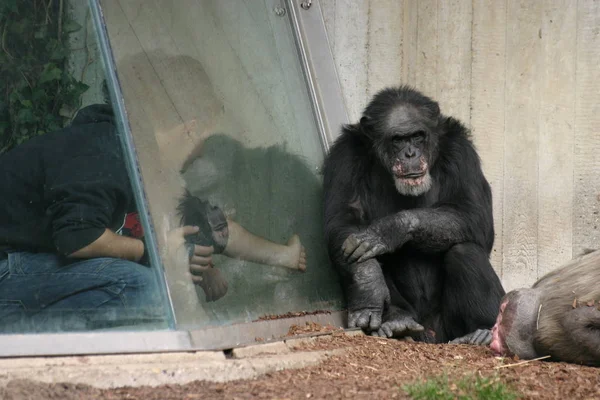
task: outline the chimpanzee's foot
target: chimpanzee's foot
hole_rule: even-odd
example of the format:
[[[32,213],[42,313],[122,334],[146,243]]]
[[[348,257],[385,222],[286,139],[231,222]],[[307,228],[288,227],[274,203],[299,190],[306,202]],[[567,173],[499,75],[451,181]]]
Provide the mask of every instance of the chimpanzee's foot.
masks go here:
[[[385,321],[377,331],[372,332],[372,336],[386,337],[390,338],[395,337],[401,337],[414,335],[424,331],[424,327],[416,322],[411,316],[399,316],[389,320]]]

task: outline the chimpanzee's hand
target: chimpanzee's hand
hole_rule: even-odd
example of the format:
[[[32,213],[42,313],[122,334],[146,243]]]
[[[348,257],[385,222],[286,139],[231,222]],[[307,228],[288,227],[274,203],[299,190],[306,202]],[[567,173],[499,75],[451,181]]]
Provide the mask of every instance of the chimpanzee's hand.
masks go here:
[[[192,226],[184,226],[171,230],[167,237],[167,248],[165,256],[167,261],[175,268],[188,270],[191,274],[191,279],[195,284],[199,284],[202,280],[202,273],[208,270],[212,267],[212,256],[214,249],[212,246],[208,247],[186,242],[185,237],[198,232],[199,228]]]
[[[356,264],[351,267],[352,271],[351,281],[347,288],[348,308],[348,328],[359,327],[368,332],[377,331],[380,327],[382,320],[382,315],[385,307],[387,307],[390,301],[390,294],[387,286],[380,266],[376,260],[370,259],[365,262]]]
[[[189,270],[192,275],[192,280],[195,284],[199,284],[203,279],[203,273],[206,272],[212,268],[212,255],[215,249],[211,246],[209,247],[197,245],[190,243],[186,243],[185,245],[188,250],[189,262]]]
[[[360,263],[390,251],[389,246],[384,242],[383,237],[370,228],[358,233],[351,234],[342,245],[343,254],[348,264],[356,263]]]
[[[199,227],[195,226],[182,226],[174,229],[168,232],[165,249],[163,249],[163,256],[167,264],[174,268],[181,270],[188,269],[193,254],[190,254],[190,247],[186,242],[185,237],[196,233],[199,231]]]
[[[196,284],[202,288],[205,294],[205,300],[208,302],[216,301],[222,297],[227,293],[228,288],[228,284],[226,280],[218,269],[214,268],[210,268],[202,273],[202,281]]]
[[[455,339],[449,342],[451,344],[466,344],[481,345],[486,346],[490,344],[492,340],[492,335],[491,330],[487,329],[477,329],[477,330],[464,336]]]
[[[213,247],[202,246],[191,243],[186,243],[186,247],[188,251],[189,259],[189,270],[192,275],[192,281],[203,289],[206,301],[210,302],[218,300],[226,294],[228,289],[228,283],[219,270],[213,267],[212,262],[212,255],[214,251]]]

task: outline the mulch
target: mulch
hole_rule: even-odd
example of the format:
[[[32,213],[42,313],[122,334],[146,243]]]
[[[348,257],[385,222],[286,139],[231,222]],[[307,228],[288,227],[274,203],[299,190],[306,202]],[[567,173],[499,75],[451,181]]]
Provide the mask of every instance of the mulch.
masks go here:
[[[299,317],[322,314],[331,314],[331,311],[325,310],[317,310],[315,311],[311,311],[289,312],[282,314],[274,315],[276,314],[268,314],[261,316],[257,319],[252,322],[262,321],[275,320],[288,318]]]
[[[435,345],[363,336],[350,336],[337,331],[330,335],[298,345],[295,351],[312,351],[345,348],[345,352],[332,356],[320,364],[302,369],[277,371],[255,379],[221,383],[198,381],[183,385],[165,385],[157,387],[128,387],[104,390],[84,385],[64,384],[42,384],[29,381],[12,381],[3,392],[0,388],[0,398],[7,400],[40,399],[106,399],[110,400],[123,399],[155,400],[182,399],[331,399],[359,398],[380,399],[409,399],[403,385],[444,374],[451,380],[476,375],[503,382],[526,399],[600,399],[600,369],[570,364],[544,361],[534,361],[519,365],[520,360],[495,357],[488,348],[464,345]],[[308,329],[290,327],[290,333],[315,332],[319,327],[313,324],[307,324]]]

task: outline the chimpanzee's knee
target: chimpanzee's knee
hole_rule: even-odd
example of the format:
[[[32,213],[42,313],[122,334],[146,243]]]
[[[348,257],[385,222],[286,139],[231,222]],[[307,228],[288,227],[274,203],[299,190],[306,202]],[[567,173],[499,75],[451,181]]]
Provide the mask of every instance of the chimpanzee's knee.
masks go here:
[[[474,279],[478,280],[482,279],[485,281],[491,280],[493,281],[498,279],[491,265],[487,252],[480,246],[474,243],[462,243],[453,246],[445,254],[443,262],[447,278],[458,283],[465,281],[470,281],[465,283],[476,283],[471,281]]]

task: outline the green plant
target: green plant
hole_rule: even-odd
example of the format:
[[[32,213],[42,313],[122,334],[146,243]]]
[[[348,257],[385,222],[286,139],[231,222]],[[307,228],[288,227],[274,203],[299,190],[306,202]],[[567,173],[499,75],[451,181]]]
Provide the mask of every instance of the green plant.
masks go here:
[[[446,375],[442,375],[420,382],[404,386],[403,388],[412,399],[419,400],[451,400],[455,399],[468,400],[513,400],[518,398],[517,394],[501,382],[496,379],[470,376],[465,377],[456,382],[451,382]]]
[[[75,78],[66,68],[69,54],[68,35],[82,28],[80,24],[70,19],[67,14],[65,0],[0,0],[0,154],[32,137],[62,128],[69,121],[72,111],[78,107],[82,95],[89,87]]]

